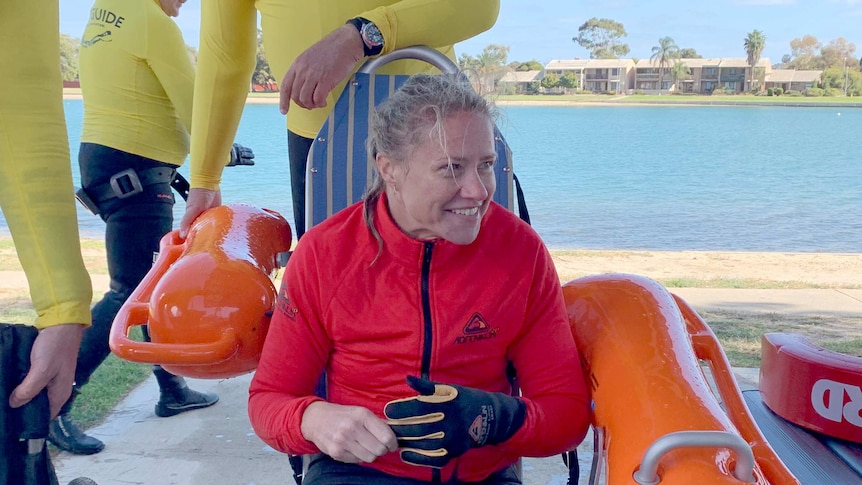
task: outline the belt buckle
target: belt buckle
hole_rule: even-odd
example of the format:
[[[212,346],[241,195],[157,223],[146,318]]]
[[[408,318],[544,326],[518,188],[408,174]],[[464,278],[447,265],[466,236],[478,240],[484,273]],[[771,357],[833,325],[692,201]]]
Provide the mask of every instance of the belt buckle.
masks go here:
[[[136,171],[130,168],[117,173],[110,177],[109,184],[117,198],[123,199],[137,194],[142,192],[143,187]],[[127,181],[132,188],[131,190],[127,191],[120,185],[120,181]]]

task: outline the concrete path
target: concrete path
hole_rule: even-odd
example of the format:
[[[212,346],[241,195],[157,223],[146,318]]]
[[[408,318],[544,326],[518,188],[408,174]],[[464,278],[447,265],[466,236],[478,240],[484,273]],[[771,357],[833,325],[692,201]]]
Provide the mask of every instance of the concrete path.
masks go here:
[[[247,390],[251,374],[226,380],[188,380],[194,389],[216,392],[222,398],[216,406],[168,418],[157,418],[152,411],[159,392],[154,378],[150,378],[123,400],[103,424],[87,432],[107,443],[104,452],[91,456],[76,456],[61,452],[54,460],[60,482],[64,484],[79,476],[88,476],[101,485],[271,485],[293,483],[287,457],[265,445],[253,432],[246,413]],[[678,288],[671,290],[698,310],[719,309],[738,311],[862,316],[862,290],[755,290]],[[524,485],[562,485],[566,483],[567,471],[559,456],[542,459],[524,459]],[[757,387],[758,369],[734,369],[738,383],[743,390]],[[592,454],[592,442],[589,436],[579,448],[582,477],[588,476]]]
[[[854,316],[862,317],[862,289],[775,289],[671,288],[670,291],[681,297],[696,309],[713,310],[717,309],[755,313],[769,313],[823,315]]]

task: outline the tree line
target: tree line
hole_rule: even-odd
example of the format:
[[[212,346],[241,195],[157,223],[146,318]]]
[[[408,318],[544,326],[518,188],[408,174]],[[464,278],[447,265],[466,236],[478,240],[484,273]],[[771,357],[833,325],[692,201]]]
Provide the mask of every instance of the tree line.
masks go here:
[[[814,36],[807,35],[790,41],[790,53],[783,56],[781,62],[773,65],[774,69],[823,70],[820,87],[844,89],[848,94],[862,95],[862,61],[856,56],[856,45],[840,37],[823,44]],[[524,61],[508,61],[510,47],[492,43],[477,55],[463,54],[458,58],[459,66],[482,92],[496,91],[496,82],[507,72],[541,70],[545,67],[535,59]],[[588,51],[591,59],[618,59],[627,56],[631,50],[625,40],[627,34],[623,24],[610,19],[594,17],[583,23],[572,41]],[[650,59],[660,68],[660,87],[666,73],[677,82],[689,73],[681,59],[703,58],[694,47],[679,47],[670,36],[658,38],[658,44],[652,47]],[[61,33],[61,69],[64,81],[78,80],[78,54],[80,39]],[[264,87],[277,85],[265,56],[261,32],[258,30],[256,64],[250,83]],[[750,66],[757,66],[768,38],[762,31],[753,30],[742,39],[741,46]],[[541,83],[545,87],[577,88],[577,78],[573,73],[560,77],[548,74]],[[752,76],[748,81],[750,91],[762,74],[762,70],[751,69]],[[197,50],[189,46],[188,51],[193,63],[197,61]]]
[[[790,53],[784,56],[780,62],[772,65],[774,69],[814,70],[823,71],[818,89],[843,89],[845,94],[862,95],[862,61],[856,55],[856,45],[840,37],[823,44],[814,36],[806,35],[790,42]],[[534,59],[530,61],[507,61],[509,47],[500,45],[489,45],[479,55],[462,54],[459,60],[460,68],[473,78],[474,84],[480,86],[485,90],[493,90],[495,82],[507,72],[514,71],[540,70],[544,67]],[[627,34],[623,24],[610,19],[594,17],[583,23],[572,41],[588,51],[591,59],[622,59],[630,53],[630,47],[625,41]],[[658,43],[651,48],[651,60],[659,69],[660,87],[666,73],[676,82],[686,77],[690,73],[683,60],[703,58],[694,47],[679,47],[669,35],[658,39]],[[766,34],[759,30],[754,30],[741,39],[740,47],[751,69],[751,77],[747,81],[750,91],[764,77],[764,70],[756,67],[768,40]],[[576,74],[557,75],[547,74],[539,84],[546,88],[559,87],[576,88],[578,81]]]

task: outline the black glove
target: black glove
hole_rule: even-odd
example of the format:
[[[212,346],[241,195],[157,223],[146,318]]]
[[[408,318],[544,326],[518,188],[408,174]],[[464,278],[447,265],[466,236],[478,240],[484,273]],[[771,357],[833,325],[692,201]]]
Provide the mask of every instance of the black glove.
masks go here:
[[[230,160],[227,166],[248,165],[254,165],[254,154],[252,150],[237,143],[233,143],[230,154]]]
[[[460,456],[472,448],[502,443],[511,437],[522,426],[526,416],[526,406],[520,399],[501,393],[494,393],[456,385],[437,384],[426,379],[408,376],[407,384],[421,394],[414,397],[390,401],[385,406],[384,413],[398,440],[401,459],[409,464],[437,467],[443,467],[451,459]]]

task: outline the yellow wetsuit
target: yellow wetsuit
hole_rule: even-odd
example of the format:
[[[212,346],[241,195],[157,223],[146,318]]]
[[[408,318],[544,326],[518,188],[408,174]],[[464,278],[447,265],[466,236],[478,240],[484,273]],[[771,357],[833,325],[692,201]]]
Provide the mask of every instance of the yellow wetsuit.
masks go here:
[[[396,49],[419,44],[435,47],[454,60],[453,44],[490,28],[498,16],[499,0],[337,0],[322,0],[311,2],[296,0],[208,0],[202,4],[201,51],[198,61],[195,100],[198,106],[194,113],[195,130],[192,135],[191,172],[191,186],[217,190],[224,164],[219,154],[229,149],[237,128],[248,90],[249,81],[255,62],[257,14],[259,9],[264,38],[266,56],[276,81],[280,82],[295,58],[307,48],[352,18],[360,16],[372,21],[378,26],[385,40],[383,54]],[[288,119],[288,130],[306,138],[314,138],[345,85],[343,81],[327,96],[327,108],[308,110],[291,103]],[[430,64],[416,60],[392,62],[378,72],[408,74],[431,70]]]
[[[32,301],[37,313],[35,325],[40,328],[69,323],[89,324],[92,284],[82,260],[73,189],[68,139],[62,102],[62,84],[59,66],[59,13],[57,0],[0,1],[0,66],[4,67],[0,81],[0,204],[13,237],[18,255],[28,279]]]
[[[89,21],[82,38],[79,61],[81,82],[85,111],[81,141],[105,146],[158,161],[178,165],[182,164],[188,154],[194,83],[194,71],[181,32],[175,22],[161,9],[158,0],[96,0],[90,11]]]

